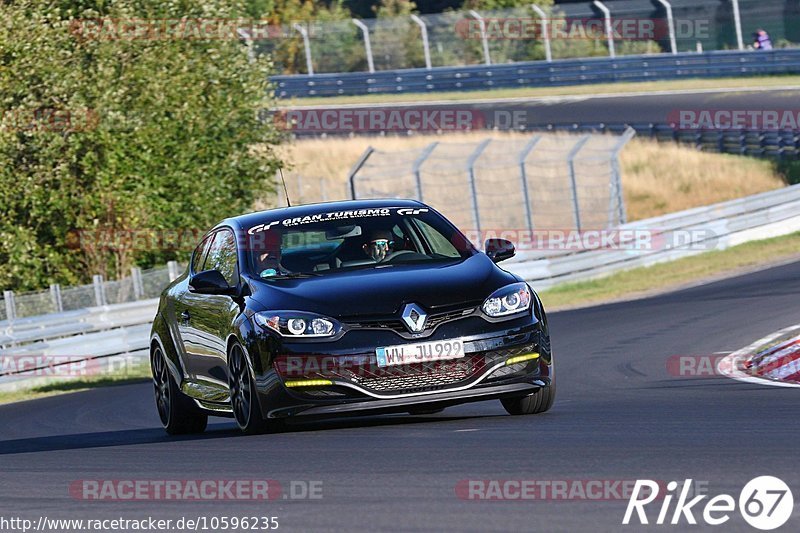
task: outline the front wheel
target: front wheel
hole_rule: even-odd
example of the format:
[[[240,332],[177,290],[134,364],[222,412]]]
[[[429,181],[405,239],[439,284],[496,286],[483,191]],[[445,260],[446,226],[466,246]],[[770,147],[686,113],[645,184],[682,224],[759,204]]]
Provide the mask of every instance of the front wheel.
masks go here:
[[[231,404],[235,419],[241,431],[247,434],[258,434],[272,429],[271,424],[262,418],[258,404],[255,383],[243,349],[237,342],[231,349],[228,362],[229,372],[229,384]]]
[[[554,378],[549,385],[541,388],[535,392],[527,396],[520,398],[513,398],[501,400],[503,406],[508,413],[512,415],[518,415],[537,414],[545,412],[549,410],[554,402],[556,390]]]
[[[206,429],[208,417],[197,408],[190,399],[183,394],[175,382],[168,368],[166,359],[160,347],[156,347],[151,354],[151,364],[156,404],[160,420],[166,432],[171,435],[202,433]]]

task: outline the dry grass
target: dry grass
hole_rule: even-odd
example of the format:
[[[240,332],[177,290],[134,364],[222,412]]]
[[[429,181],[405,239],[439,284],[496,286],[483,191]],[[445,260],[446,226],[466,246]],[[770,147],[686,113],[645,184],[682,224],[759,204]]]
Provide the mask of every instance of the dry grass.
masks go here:
[[[691,147],[634,138],[621,153],[622,179],[628,218],[635,220],[736,198],[781,187],[784,183],[769,161],[732,155],[700,152]],[[416,149],[435,141],[446,143],[475,143],[490,135],[495,138],[522,141],[527,135],[511,133],[498,133],[477,132],[465,134],[342,138],[299,140],[280,147],[281,154],[290,165],[290,169],[286,174],[290,195],[295,203],[306,203],[325,200],[349,199],[347,173],[368,146],[384,151],[399,151]],[[278,205],[281,201],[273,198],[259,201],[257,207],[262,208]],[[454,161],[454,166],[462,163]]]
[[[693,148],[667,143],[658,144],[648,140],[634,139],[621,153],[623,188],[629,219],[635,220],[737,198],[781,187],[785,185],[768,161],[733,155],[701,152]]]

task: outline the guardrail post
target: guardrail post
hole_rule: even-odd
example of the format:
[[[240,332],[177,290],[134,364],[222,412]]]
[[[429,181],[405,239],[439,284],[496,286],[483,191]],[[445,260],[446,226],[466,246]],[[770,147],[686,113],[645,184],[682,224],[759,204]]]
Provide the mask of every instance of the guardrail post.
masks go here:
[[[740,50],[744,50],[744,46],[742,32],[742,28],[739,4],[738,0],[732,0],[733,14],[734,18],[738,49]]]
[[[423,149],[422,153],[420,155],[414,162],[412,167],[412,171],[415,177],[416,199],[423,202],[423,191],[420,168],[424,162],[438,145],[438,142],[433,142]]]
[[[106,305],[106,298],[103,275],[97,274],[93,276],[93,282],[95,297],[96,305],[101,306]]]
[[[352,21],[362,32],[363,34],[365,50],[367,58],[369,72],[374,73],[375,71],[370,39],[369,34],[369,29],[361,20],[353,18]]]
[[[364,153],[363,152],[356,164],[351,168],[348,174],[348,181],[350,186],[351,198],[353,200],[357,199],[357,196],[355,184],[355,178],[357,174],[370,156],[374,151],[374,147],[368,146]]]
[[[632,127],[628,127],[614,146],[611,153],[611,169],[612,173],[611,178],[611,186],[612,192],[609,209],[609,226],[613,226],[613,212],[615,207],[612,202],[616,199],[616,208],[618,212],[619,220],[618,224],[623,224],[627,222],[626,217],[626,212],[621,182],[621,171],[618,156],[623,147],[636,135],[636,131]]]
[[[671,52],[673,55],[677,53],[676,37],[675,30],[673,13],[671,4],[666,0],[657,0],[661,5],[665,7],[666,12],[667,16],[669,36],[670,42]]]
[[[473,219],[475,224],[475,229],[480,239],[481,234],[480,217],[477,189],[475,181],[474,164],[488,145],[489,145],[492,139],[490,138],[481,142],[468,158],[467,165],[468,174],[470,189],[472,200]]]
[[[482,44],[485,63],[488,67],[492,64],[491,61],[488,44],[488,38],[486,28],[485,20],[478,12],[474,10],[470,10],[468,14],[478,21],[480,27]]]
[[[547,14],[536,4],[531,4],[530,6],[533,10],[541,18],[541,25],[546,58],[546,62],[552,62],[551,41],[549,33]]]
[[[598,0],[594,0],[593,4],[604,14],[605,27],[605,31],[609,50],[609,55],[612,59],[615,58],[615,48],[612,29],[611,16],[611,12],[603,3]]]
[[[136,267],[131,267],[131,276],[133,288],[133,293],[135,301],[144,298],[144,290],[143,286],[142,273],[140,268]]]
[[[575,158],[581,149],[589,139],[590,135],[587,134],[581,137],[576,143],[570,151],[567,157],[568,167],[572,194],[572,198],[574,213],[574,217],[576,229],[580,234],[581,231],[581,220],[579,203],[578,198],[577,186],[574,163]]]
[[[4,290],[3,294],[5,305],[6,313],[6,317],[8,321],[13,321],[16,317],[16,308],[14,296],[14,292],[11,290]]]
[[[172,282],[179,276],[178,265],[177,261],[168,261],[167,264],[168,273],[169,281]]]
[[[520,153],[518,159],[520,170],[520,175],[525,209],[526,219],[528,230],[532,233],[534,228],[533,223],[532,211],[530,203],[529,190],[527,181],[526,166],[526,159],[535,146],[541,139],[541,135],[534,135]]]
[[[430,54],[428,34],[427,31],[427,27],[424,21],[418,16],[414,14],[410,14],[410,18],[420,27],[423,46],[424,57],[426,65],[426,69],[430,70],[432,67]]]
[[[306,28],[295,22],[292,27],[299,32],[303,40],[306,63],[307,68],[307,72],[309,76],[313,76],[314,72],[311,53],[311,49],[309,39],[308,32]]]
[[[63,303],[61,293],[60,284],[51,284],[49,287],[54,310],[54,312],[63,312]]]

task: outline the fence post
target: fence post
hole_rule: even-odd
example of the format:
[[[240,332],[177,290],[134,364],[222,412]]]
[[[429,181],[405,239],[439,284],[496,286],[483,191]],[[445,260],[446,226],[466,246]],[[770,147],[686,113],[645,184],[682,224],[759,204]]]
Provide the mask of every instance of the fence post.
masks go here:
[[[582,136],[576,143],[570,151],[567,158],[572,195],[574,214],[576,229],[580,233],[581,231],[581,221],[579,204],[575,171],[574,162],[575,158],[580,150],[591,137],[587,134]]]
[[[301,35],[303,40],[305,56],[306,60],[307,72],[309,76],[314,76],[314,71],[312,61],[311,51],[308,33],[307,29],[299,24],[293,23],[293,28],[298,31]]]
[[[177,261],[167,261],[168,276],[170,282],[174,281],[179,275],[178,269],[178,265]]]
[[[614,199],[617,203],[616,206],[619,218],[619,224],[626,224],[626,213],[621,182],[621,171],[618,158],[618,154],[627,143],[636,135],[636,131],[632,127],[628,127],[616,143],[612,149],[611,156],[611,174],[612,195],[610,200],[609,213],[609,226],[613,226]]]
[[[427,31],[427,27],[424,21],[418,16],[414,14],[410,14],[410,18],[420,27],[422,40],[423,45],[424,57],[426,65],[426,69],[430,70],[432,67],[430,54],[428,34]]]
[[[615,58],[615,49],[611,19],[611,12],[603,3],[598,0],[594,0],[593,4],[603,13],[605,22],[605,30],[610,58]]]
[[[373,58],[370,39],[368,27],[364,24],[361,20],[353,18],[352,22],[362,31],[364,40],[365,50],[367,58],[369,72],[374,73],[375,71]]]
[[[481,142],[468,158],[467,165],[469,182],[472,199],[473,218],[475,225],[475,229],[480,239],[481,234],[480,217],[477,190],[475,181],[474,164],[488,145],[489,145],[492,139],[490,138]]]
[[[144,293],[142,275],[142,270],[138,267],[131,267],[131,276],[133,287],[134,299],[137,300],[144,298]]]
[[[480,27],[482,44],[485,63],[487,66],[491,66],[491,61],[488,44],[488,38],[486,28],[485,20],[478,12],[474,10],[470,10],[468,14],[478,21]]]
[[[732,0],[733,11],[737,40],[738,50],[744,50],[744,46],[742,32],[742,28],[739,4],[738,0]]]
[[[104,282],[103,275],[97,274],[93,276],[93,281],[95,297],[96,305],[101,306],[106,305],[106,299]]]
[[[3,293],[6,311],[6,316],[8,321],[13,321],[16,317],[16,308],[14,296],[14,292],[11,290],[4,290]]]
[[[672,7],[668,0],[657,0],[661,5],[665,7],[667,17],[671,51],[672,55],[677,54],[677,50],[675,28]]]
[[[348,180],[350,185],[351,199],[355,200],[357,197],[355,185],[355,177],[370,156],[374,151],[374,147],[368,146],[364,153],[363,152],[356,164],[351,168],[348,174]]]
[[[539,6],[535,4],[531,4],[530,8],[531,7],[541,19],[541,26],[545,50],[546,60],[548,62],[552,62],[551,41],[549,33],[547,15]]]
[[[50,290],[51,298],[55,312],[63,312],[63,303],[61,293],[60,284],[52,284],[49,286]]]
[[[420,173],[421,166],[424,162],[438,145],[438,141],[432,143],[425,147],[419,157],[414,161],[412,169],[415,179],[416,195],[416,199],[423,202],[423,190],[421,178],[421,171]]]
[[[533,221],[526,170],[526,159],[535,146],[541,139],[541,135],[534,135],[531,139],[525,146],[519,155],[520,175],[523,195],[527,225],[528,229],[532,234],[533,231]]]

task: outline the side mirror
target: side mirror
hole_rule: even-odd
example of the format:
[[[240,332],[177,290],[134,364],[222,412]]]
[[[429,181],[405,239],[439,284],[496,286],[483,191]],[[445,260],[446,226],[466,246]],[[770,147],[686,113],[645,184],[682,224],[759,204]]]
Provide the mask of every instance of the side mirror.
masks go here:
[[[505,239],[496,238],[492,239],[487,239],[485,242],[485,253],[494,263],[498,263],[504,260],[511,258],[515,255],[515,248],[513,243]]]
[[[207,270],[198,273],[192,277],[189,283],[189,290],[199,294],[233,295],[235,291],[235,287],[231,287],[225,279],[221,272],[217,270]]]

